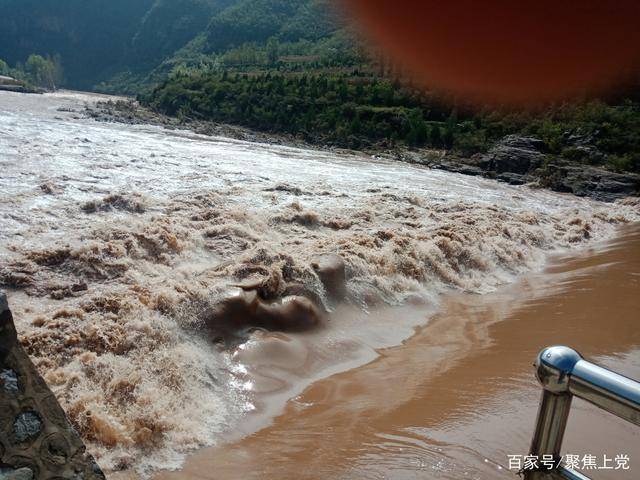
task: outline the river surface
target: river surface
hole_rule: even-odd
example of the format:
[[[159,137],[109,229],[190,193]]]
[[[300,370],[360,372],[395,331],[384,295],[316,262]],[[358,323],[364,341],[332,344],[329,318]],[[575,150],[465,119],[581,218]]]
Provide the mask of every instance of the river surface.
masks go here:
[[[591,360],[637,380],[640,376],[640,226],[634,225],[615,239],[578,254],[553,256],[544,272],[528,275],[514,284],[484,296],[456,294],[445,297],[440,313],[401,346],[381,350],[378,358],[365,366],[318,381],[290,402],[283,413],[267,428],[240,440],[205,450],[189,459],[181,472],[158,475],[158,480],[201,479],[403,479],[516,479],[517,465],[529,450],[541,391],[534,377],[532,363],[541,348],[556,344],[571,345]],[[640,455],[640,429],[578,399],[573,402],[562,454],[597,457],[598,470],[581,470],[597,480],[637,480]],[[616,455],[628,455],[629,470],[604,470],[605,454],[613,467]]]
[[[105,472],[147,476],[160,469],[178,469],[197,478],[497,478],[508,454],[526,454],[538,391],[528,366],[538,350],[549,343],[566,342],[630,375],[639,376],[638,329],[638,201],[630,200],[608,204],[363,156],[242,142],[149,126],[99,123],[84,117],[83,106],[102,97],[71,92],[34,96],[0,92],[0,282],[7,288],[22,342]],[[215,344],[205,326],[213,308],[244,282],[258,282],[275,299],[295,283],[315,295],[331,315],[321,329],[297,334],[256,331],[232,347]],[[328,297],[311,264],[319,254],[339,254],[347,264],[347,301],[337,306]],[[628,433],[628,429],[577,405],[578,431]],[[637,436],[625,442],[576,443],[577,453],[598,453],[605,444],[613,450],[638,444]]]

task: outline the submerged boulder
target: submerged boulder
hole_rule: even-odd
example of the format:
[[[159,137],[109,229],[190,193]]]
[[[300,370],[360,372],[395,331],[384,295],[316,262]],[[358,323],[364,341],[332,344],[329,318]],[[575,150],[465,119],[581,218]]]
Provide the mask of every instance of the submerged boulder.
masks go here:
[[[261,328],[265,330],[287,332],[307,330],[318,326],[323,322],[324,313],[316,304],[306,297],[296,296],[289,296],[277,301],[269,302],[263,300],[255,290],[236,290],[219,302],[206,316],[206,324],[214,337],[221,338],[225,341],[242,336],[251,328]]]
[[[508,172],[500,173],[496,178],[501,181],[508,183],[512,185],[522,185],[527,183],[532,180],[528,176],[520,174]]]

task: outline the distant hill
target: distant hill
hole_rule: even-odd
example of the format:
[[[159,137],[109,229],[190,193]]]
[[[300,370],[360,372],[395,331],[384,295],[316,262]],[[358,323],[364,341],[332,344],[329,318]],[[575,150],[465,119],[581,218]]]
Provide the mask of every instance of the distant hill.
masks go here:
[[[66,74],[66,85],[77,88],[89,88],[98,81],[111,75],[117,71],[133,38],[145,14],[155,4],[153,0],[0,0],[0,58],[12,65],[25,61],[30,54],[59,55]]]
[[[217,61],[228,52],[246,47],[266,49],[269,41],[284,45],[281,54],[300,55],[316,55],[319,41],[334,41],[328,48],[345,48],[344,38],[339,39],[341,28],[327,0],[25,0],[0,0],[0,58],[12,66],[34,53],[59,58],[65,73],[63,86],[81,89],[95,89],[99,83],[102,90],[135,92],[139,86],[162,77],[175,67]]]
[[[128,54],[127,63],[141,70],[154,68],[167,57],[171,55],[190,41],[199,33],[205,29],[213,17],[230,5],[234,4],[238,0],[156,0],[141,20],[139,27],[132,40]]]

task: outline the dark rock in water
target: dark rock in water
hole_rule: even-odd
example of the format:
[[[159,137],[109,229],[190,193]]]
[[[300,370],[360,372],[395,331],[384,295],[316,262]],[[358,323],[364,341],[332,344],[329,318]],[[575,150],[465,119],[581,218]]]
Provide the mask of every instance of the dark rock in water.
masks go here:
[[[0,85],[0,91],[6,91],[18,93],[41,94],[45,92],[41,89],[34,89],[27,87],[23,85]]]
[[[522,185],[529,182],[531,180],[527,176],[515,173],[505,172],[500,174],[496,177],[499,181],[503,181],[512,185]]]
[[[453,156],[448,156],[429,164],[430,167],[467,175],[478,176],[497,177],[502,180],[515,184],[525,183],[530,179],[525,180],[517,177],[508,175],[501,178],[500,174],[511,174],[524,175],[541,166],[545,157],[545,146],[542,140],[532,137],[526,137],[514,135],[510,135],[505,137],[500,141],[486,154],[476,154],[469,158],[461,158]]]
[[[53,194],[54,194],[55,190],[54,186],[49,182],[45,182],[40,185],[40,189],[45,193],[50,195]]]
[[[471,165],[458,161],[453,160],[449,161],[443,160],[435,164],[429,165],[433,168],[466,175],[475,176],[481,176],[486,172],[480,167],[475,165]]]
[[[82,205],[82,210],[86,213],[106,212],[113,210],[121,210],[133,213],[144,213],[146,209],[144,205],[140,200],[134,196],[128,196],[121,194],[111,194],[98,201],[90,201]]]
[[[556,191],[571,193],[580,196],[589,196],[600,201],[611,201],[640,193],[640,175],[631,173],[616,173],[602,168],[589,166],[581,166],[570,164],[554,163],[548,165],[541,175],[541,185]]]
[[[0,314],[1,314],[6,311],[9,310],[7,298],[5,293],[1,291],[0,292]]]
[[[265,189],[265,191],[283,192],[290,193],[294,195],[299,196],[304,194],[303,190],[298,187],[290,185],[285,183],[281,183],[274,187]]]
[[[5,294],[0,291],[0,480],[30,480],[36,478],[69,478],[89,480],[104,479],[104,475],[91,456],[87,453],[84,444],[68,421],[64,412],[18,341],[17,334]]]
[[[494,146],[487,154],[482,157],[481,163],[485,166],[484,170],[494,171],[499,174],[506,172],[524,174],[542,165],[545,156],[544,152],[545,146],[542,140],[532,137],[525,137],[514,135],[510,135],[505,137]]]
[[[311,265],[321,281],[329,297],[334,300],[342,300],[346,295],[346,266],[344,260],[339,256],[335,254],[331,254],[321,256],[314,260]]]
[[[308,330],[321,324],[324,318],[324,313],[316,304],[307,298],[295,296],[285,297],[279,301],[269,302],[264,301],[256,291],[247,291],[241,290],[230,295],[217,304],[207,315],[207,326],[215,338],[221,338],[228,343],[241,336],[248,330],[252,328],[261,328],[265,330],[287,332]]]
[[[479,167],[471,165],[464,165],[458,164],[460,165],[455,166],[454,171],[453,169],[454,172],[472,176],[480,176],[483,174],[483,170]]]

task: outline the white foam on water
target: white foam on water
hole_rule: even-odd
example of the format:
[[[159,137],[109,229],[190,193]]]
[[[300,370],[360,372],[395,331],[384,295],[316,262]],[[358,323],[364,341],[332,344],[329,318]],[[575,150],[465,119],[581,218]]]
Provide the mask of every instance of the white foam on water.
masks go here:
[[[0,281],[9,288],[23,343],[100,464],[108,470],[134,468],[143,473],[159,468],[178,468],[187,453],[198,447],[214,444],[224,432],[239,428],[247,413],[255,409],[259,388],[283,398],[294,393],[312,377],[324,376],[375,354],[375,349],[402,340],[436,308],[440,294],[455,289],[483,294],[512,281],[523,273],[541,268],[550,252],[580,247],[614,235],[617,225],[640,219],[638,202],[630,200],[609,204],[368,157],[243,142],[148,126],[98,123],[72,111],[102,97],[69,92],[34,96],[0,92]],[[287,283],[300,283],[324,299],[324,290],[309,263],[321,253],[337,253],[347,262],[348,290],[355,314],[336,314],[323,333],[287,337],[253,337],[242,354],[213,346],[201,328],[208,311],[228,290],[231,283],[257,278],[267,279],[271,293],[278,297]],[[399,305],[419,299],[424,305],[420,315],[384,315],[389,327],[366,313],[383,305]]]

